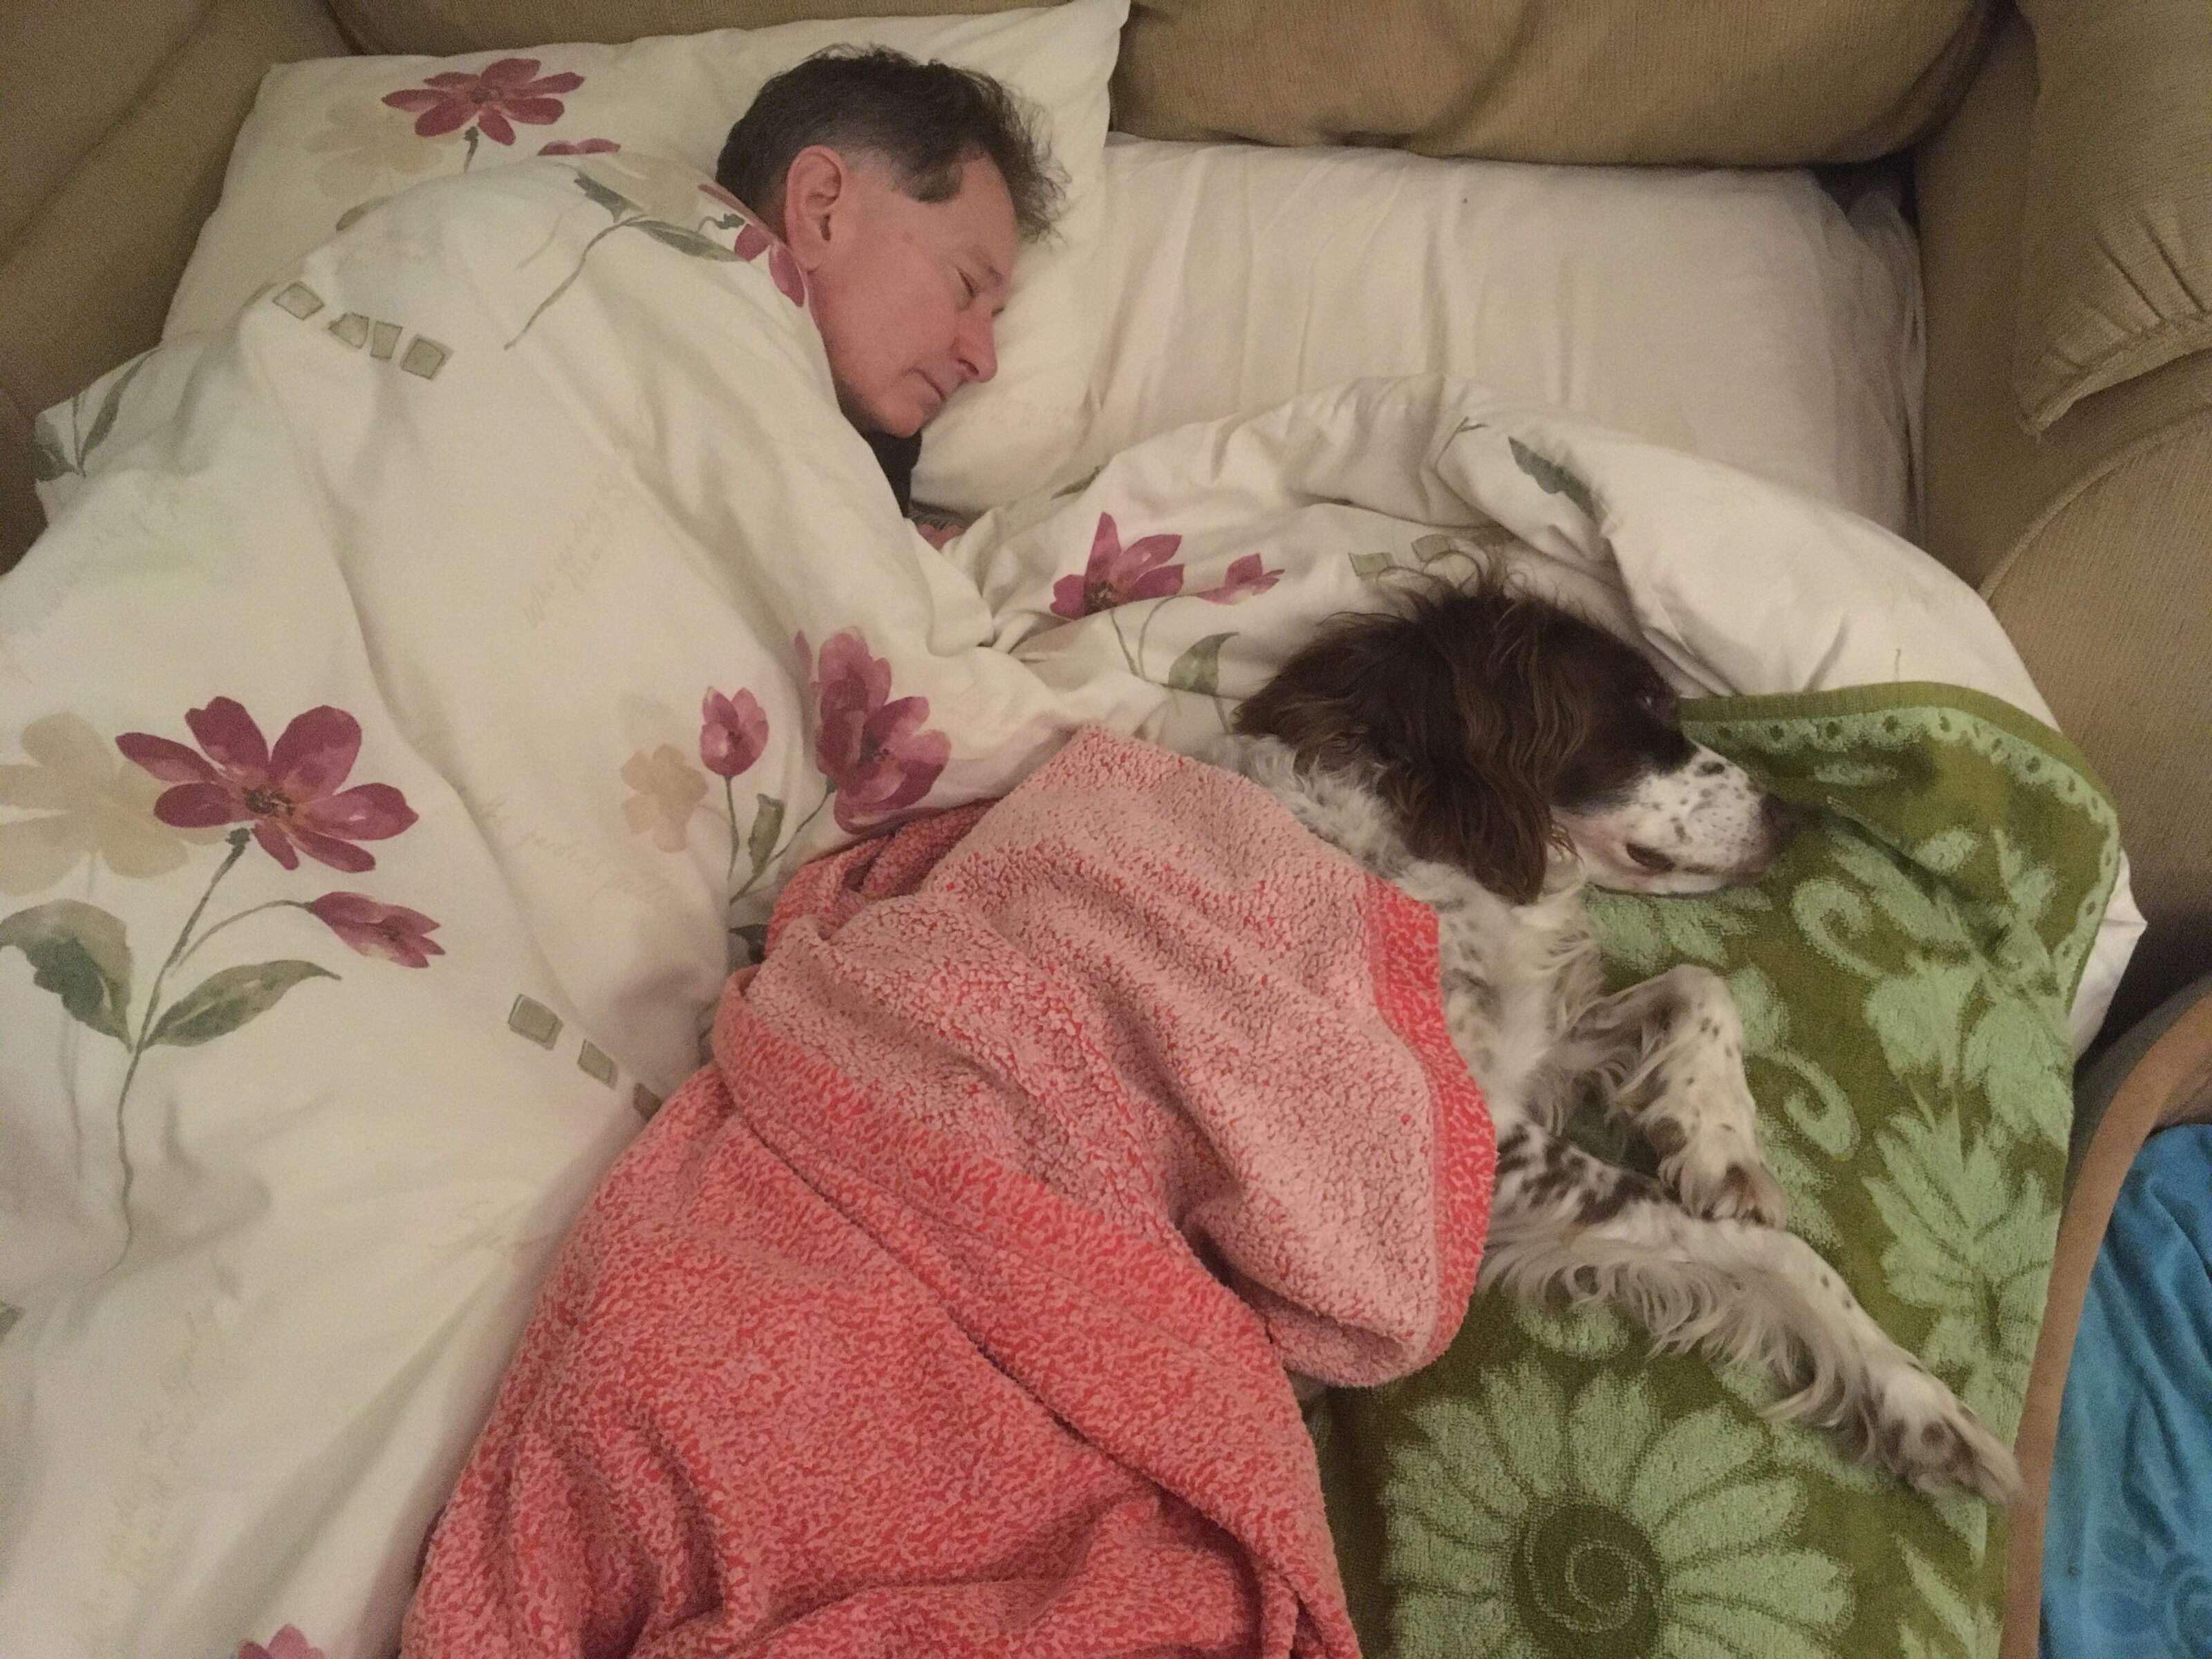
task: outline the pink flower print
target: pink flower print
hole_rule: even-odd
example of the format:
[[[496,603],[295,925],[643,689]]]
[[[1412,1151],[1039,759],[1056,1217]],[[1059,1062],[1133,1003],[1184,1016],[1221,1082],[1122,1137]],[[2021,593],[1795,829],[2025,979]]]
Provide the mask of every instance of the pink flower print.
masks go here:
[[[246,1641],[238,1650],[235,1659],[325,1659],[322,1650],[310,1644],[296,1627],[288,1625],[277,1632],[266,1646],[252,1641]]]
[[[617,153],[621,147],[617,142],[600,137],[594,137],[578,141],[556,141],[542,146],[538,153],[539,156],[568,156]]]
[[[804,307],[806,302],[806,287],[804,274],[787,246],[749,220],[739,228],[733,243],[733,252],[748,262],[757,259],[764,250],[769,255],[769,271],[776,288],[795,305]]]
[[[421,913],[402,907],[388,906],[360,893],[334,890],[306,905],[349,947],[363,956],[377,957],[410,968],[426,968],[429,956],[445,954],[442,946],[427,936],[441,925]]]
[[[297,869],[300,852],[347,874],[374,869],[374,858],[353,843],[395,836],[416,822],[416,816],[397,787],[376,782],[339,790],[358,756],[362,729],[352,715],[327,704],[308,710],[289,723],[271,752],[258,725],[237,701],[219,696],[185,717],[206,757],[176,741],[144,732],[125,732],[115,740],[124,756],[172,787],[154,803],[156,818],[176,828],[203,828],[250,821],[255,840],[286,870]]]
[[[582,84],[582,76],[566,72],[538,78],[539,59],[514,57],[498,60],[476,73],[448,71],[429,76],[423,86],[392,92],[381,100],[386,105],[417,115],[414,131],[419,137],[436,137],[472,125],[483,137],[502,145],[514,143],[514,123],[543,125],[559,120],[564,106],[554,94],[572,92]]]
[[[766,715],[750,690],[741,690],[730,697],[709,688],[702,702],[700,758],[709,772],[731,780],[746,772],[763,754],[769,733]]]
[[[849,833],[859,834],[925,798],[951,758],[951,739],[942,732],[925,729],[930,706],[924,696],[892,699],[889,662],[871,654],[857,631],[848,630],[824,643],[815,674],[818,721],[815,758],[836,794],[836,821]],[[807,645],[802,635],[797,642],[804,672]]]
[[[1261,555],[1255,553],[1240,557],[1231,564],[1225,580],[1216,586],[1198,591],[1195,597],[1221,605],[1235,604],[1244,599],[1266,592],[1276,584],[1283,573],[1279,570],[1265,570]]]
[[[1067,575],[1055,584],[1050,612],[1071,621],[1136,601],[1170,597],[1181,592],[1184,574],[1182,565],[1167,562],[1180,546],[1180,535],[1163,534],[1144,537],[1123,549],[1113,516],[1101,513],[1086,569],[1079,575]]]
[[[655,846],[666,852],[678,852],[686,848],[690,820],[707,793],[706,778],[672,744],[662,744],[650,753],[635,752],[621,769],[621,776],[635,793],[623,804],[624,817],[632,833],[648,836]]]

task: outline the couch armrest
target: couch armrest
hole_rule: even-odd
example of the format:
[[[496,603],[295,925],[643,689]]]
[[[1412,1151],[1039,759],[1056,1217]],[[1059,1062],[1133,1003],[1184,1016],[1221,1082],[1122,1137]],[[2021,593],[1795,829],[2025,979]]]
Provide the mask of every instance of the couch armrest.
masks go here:
[[[231,143],[269,64],[348,50],[320,0],[80,0],[67,7],[15,7],[0,23],[0,145],[27,167],[0,201],[0,572],[10,568],[44,523],[33,495],[29,423],[39,412],[156,342],[173,293],[204,221],[217,200]]]
[[[2077,1110],[2094,1124],[2079,1159],[2061,1222],[2044,1318],[2015,1442],[2027,1492],[2009,1519],[2005,1618],[1999,1659],[2034,1659],[2037,1655],[2045,1517],[2065,1380],[2094,1266],[2123,1181],[2149,1133],[2174,1123],[2212,1119],[2212,978],[2184,988],[2083,1074],[2077,1088]]]
[[[2084,398],[2037,439],[2020,422],[2012,390],[2015,309],[2036,80],[2033,41],[2017,15],[2008,16],[1960,109],[1916,155],[1929,333],[1922,516],[1929,550],[1984,592],[2062,724],[2101,773],[2118,801],[2136,895],[2151,924],[2113,1014],[2123,1024],[2212,963],[2212,354],[2197,353]]]

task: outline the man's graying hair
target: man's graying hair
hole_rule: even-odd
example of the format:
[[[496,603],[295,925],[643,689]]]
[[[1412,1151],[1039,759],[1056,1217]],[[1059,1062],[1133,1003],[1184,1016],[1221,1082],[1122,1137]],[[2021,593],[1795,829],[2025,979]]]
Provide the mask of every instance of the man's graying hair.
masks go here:
[[[1022,240],[1035,240],[1048,232],[1061,204],[1064,179],[1052,163],[1027,103],[988,76],[938,63],[925,63],[890,49],[833,47],[770,79],[731,131],[718,161],[716,180],[753,210],[775,222],[780,216],[786,179],[793,159],[811,145],[873,155],[890,163],[905,193],[920,202],[942,202],[957,194],[966,162],[988,156],[1006,180]]]

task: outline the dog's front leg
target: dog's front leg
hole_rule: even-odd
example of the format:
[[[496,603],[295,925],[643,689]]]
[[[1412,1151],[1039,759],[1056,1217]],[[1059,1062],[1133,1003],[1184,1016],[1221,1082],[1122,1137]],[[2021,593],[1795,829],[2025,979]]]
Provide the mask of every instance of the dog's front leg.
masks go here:
[[[1786,1200],[1757,1146],[1754,1103],[1744,1071],[1741,1022],[1724,981],[1704,967],[1680,966],[1594,1004],[1576,1018],[1555,1060],[1559,1075],[1577,1088],[1596,1090],[1609,1113],[1626,1119],[1660,1156],[1661,1180],[1692,1214],[1782,1225]]]

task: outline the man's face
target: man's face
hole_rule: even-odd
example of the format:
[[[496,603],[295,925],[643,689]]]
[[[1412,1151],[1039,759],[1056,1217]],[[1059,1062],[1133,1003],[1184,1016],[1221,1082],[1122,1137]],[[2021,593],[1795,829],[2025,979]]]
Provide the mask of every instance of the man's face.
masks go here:
[[[991,161],[977,157],[964,164],[957,193],[941,203],[921,203],[903,193],[890,167],[868,156],[845,159],[827,198],[820,179],[802,179],[796,161],[787,204],[787,235],[806,272],[817,319],[841,402],[855,424],[896,437],[916,433],[961,386],[995,374],[994,320],[1005,302],[1017,246],[1016,216],[1003,177]]]

